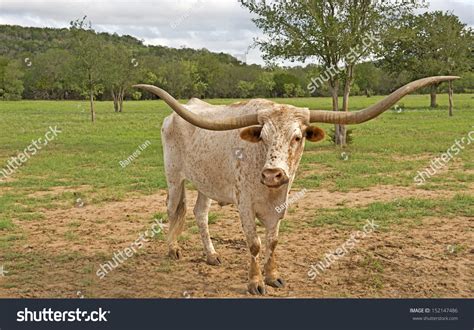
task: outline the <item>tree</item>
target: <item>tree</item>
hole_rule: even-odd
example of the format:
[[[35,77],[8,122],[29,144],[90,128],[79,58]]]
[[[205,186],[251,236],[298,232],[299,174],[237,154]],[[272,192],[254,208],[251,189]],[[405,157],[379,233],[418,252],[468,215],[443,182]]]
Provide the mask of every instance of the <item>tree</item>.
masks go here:
[[[115,112],[123,112],[123,102],[126,92],[133,84],[139,80],[140,70],[140,63],[138,59],[133,56],[133,49],[122,44],[114,44],[110,43],[106,48],[106,53],[109,55],[105,72],[105,83],[110,90],[113,99],[114,109]]]
[[[23,80],[22,79],[24,75],[22,68],[21,62],[14,60],[10,60],[6,65],[3,70],[3,80],[0,85],[0,96],[5,100],[19,100],[22,98],[22,94],[24,90]]]
[[[240,80],[238,84],[238,88],[240,96],[240,97],[245,98],[247,98],[251,96],[255,88],[255,84],[252,82],[244,81]]]
[[[273,75],[271,72],[262,72],[258,77],[255,83],[255,89],[256,95],[261,97],[272,96],[273,91],[275,86],[275,83]]]
[[[368,97],[370,97],[380,83],[380,76],[381,78],[380,70],[371,62],[367,62],[359,64],[355,68],[355,82],[358,86],[364,93]]]
[[[224,85],[223,80],[226,76],[225,72],[225,66],[217,57],[212,55],[212,54],[208,52],[201,55],[197,58],[197,68],[199,77],[202,82],[206,84],[206,87],[202,96],[211,98],[214,97],[222,97],[224,93],[223,92]]]
[[[3,100],[5,91],[4,90],[4,81],[5,71],[7,66],[9,62],[9,60],[8,58],[4,56],[0,56],[0,100]]]
[[[86,15],[81,19],[70,22],[70,29],[72,37],[70,45],[71,52],[74,57],[74,67],[76,86],[81,93],[89,96],[91,117],[93,123],[95,120],[94,98],[103,88],[103,83],[104,69],[107,63],[103,49],[103,43],[92,28],[90,22],[86,23]]]
[[[29,84],[30,93],[34,98],[49,99],[63,99],[66,93],[72,89],[72,78],[73,74],[71,71],[72,56],[67,50],[59,49],[50,49],[34,58],[34,64],[28,69],[26,82]]]
[[[295,97],[301,97],[305,95],[305,93],[301,86],[298,84],[288,83],[290,84],[284,84],[284,91],[285,91],[283,96],[288,98]]]
[[[284,72],[282,72],[274,74],[274,79],[275,85],[274,89],[277,97],[288,97],[284,95],[288,92],[288,86],[285,90],[285,85],[292,85],[295,86],[299,84],[299,82],[297,77],[291,74]]]
[[[462,23],[457,16],[439,11],[417,15],[411,15],[394,27],[384,41],[383,56],[387,69],[394,73],[404,70],[410,73],[413,80],[428,76],[439,75],[460,75],[464,72],[468,71],[473,64],[470,49],[473,43],[472,30]],[[437,105],[436,97],[439,84],[431,86],[430,105],[433,109]],[[453,88],[449,88],[450,96]]]
[[[323,64],[330,87],[334,111],[348,111],[350,89],[354,78],[354,65],[374,53],[377,46],[376,37],[383,33],[385,27],[395,20],[416,7],[419,1],[401,1],[389,2],[373,0],[303,0],[268,2],[264,0],[257,1],[239,0],[241,4],[258,17],[252,20],[263,32],[266,37],[257,40],[266,60],[271,60],[276,58],[305,61],[309,59],[315,59]],[[346,129],[340,125],[336,125],[336,141],[338,145],[345,145]],[[340,110],[338,101],[339,89],[341,79],[344,83],[343,104]],[[313,94],[317,88],[311,84],[307,86]]]

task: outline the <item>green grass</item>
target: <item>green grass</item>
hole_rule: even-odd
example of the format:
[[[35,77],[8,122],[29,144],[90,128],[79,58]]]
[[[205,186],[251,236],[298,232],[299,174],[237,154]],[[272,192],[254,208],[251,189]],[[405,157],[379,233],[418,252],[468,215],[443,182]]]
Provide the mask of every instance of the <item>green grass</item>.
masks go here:
[[[213,224],[216,223],[219,218],[219,214],[218,213],[210,212],[208,215],[208,222],[209,224]]]
[[[111,102],[97,102],[97,123],[91,124],[87,110],[87,101],[22,101],[17,102],[0,102],[0,169],[5,167],[8,160],[26,148],[32,140],[44,136],[50,126],[57,126],[62,132],[58,137],[14,173],[11,180],[0,183],[0,233],[11,230],[15,219],[21,221],[42,220],[41,209],[73,208],[79,195],[88,205],[123,199],[132,193],[150,194],[166,187],[164,172],[160,131],[162,121],[171,111],[162,101],[125,102],[125,113],[115,114]],[[357,188],[365,189],[382,184],[405,186],[413,185],[413,177],[417,171],[426,168],[432,158],[447,150],[455,140],[464,136],[471,130],[474,123],[473,95],[455,95],[455,117],[447,117],[447,95],[439,95],[440,107],[435,110],[428,109],[429,95],[413,95],[402,100],[404,112],[389,111],[377,119],[354,127],[354,143],[343,150],[332,145],[328,139],[319,143],[308,143],[295,183],[296,188],[322,188],[338,191],[345,191]],[[425,185],[424,189],[447,189],[463,192],[474,179],[473,148],[469,146],[455,158],[456,165],[448,172],[437,175]],[[330,98],[301,98],[297,99],[280,99],[275,101],[318,109],[330,109]],[[373,104],[383,97],[351,97],[351,107],[355,110]],[[142,152],[138,158],[125,168],[120,167],[119,161],[126,159],[146,140],[152,144]],[[382,215],[388,210],[376,205],[366,212]],[[352,215],[339,211],[343,220],[348,221]],[[212,100],[211,103],[231,103],[236,100]],[[58,193],[51,190],[56,187],[69,189]],[[341,151],[350,155],[346,161],[341,156]],[[216,222],[215,215],[210,214],[210,223]],[[322,124],[327,132],[333,125]],[[420,201],[420,208],[429,206]],[[72,241],[76,237],[72,234],[67,234]],[[321,218],[321,222],[330,221]]]
[[[379,225],[381,229],[386,228],[391,224],[399,222],[402,220],[408,220],[415,224],[424,217],[431,216],[435,216],[448,218],[456,216],[463,216],[468,217],[474,215],[474,195],[467,195],[457,194],[453,198],[445,199],[429,199],[413,198],[399,199],[389,202],[375,202],[363,207],[343,207],[335,209],[321,209],[317,210],[317,214],[312,224],[315,226],[327,225],[346,226],[354,227],[363,225],[367,220],[373,220]]]
[[[0,219],[0,230],[4,230],[9,229],[12,227],[12,221],[9,219]]]
[[[162,212],[158,212],[153,215],[153,221],[157,220],[161,220],[162,223],[166,223],[168,222],[168,218],[166,213]]]

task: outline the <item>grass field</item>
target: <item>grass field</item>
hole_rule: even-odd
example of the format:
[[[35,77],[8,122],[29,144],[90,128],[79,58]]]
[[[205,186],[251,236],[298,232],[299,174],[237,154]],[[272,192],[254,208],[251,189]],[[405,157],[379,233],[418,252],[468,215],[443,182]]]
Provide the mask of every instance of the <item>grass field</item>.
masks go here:
[[[0,267],[6,263],[10,271],[6,280],[0,277],[0,296],[66,296],[69,291],[52,288],[50,293],[33,289],[47,282],[47,273],[35,276],[35,268],[46,261],[56,269],[66,269],[87,255],[94,260],[106,256],[108,252],[88,254],[81,250],[52,254],[53,246],[41,255],[27,246],[34,246],[33,238],[50,219],[49,215],[78,210],[78,198],[88,207],[103,207],[131,199],[163,194],[166,187],[164,175],[160,129],[163,118],[171,112],[162,101],[125,102],[125,113],[115,114],[111,102],[97,102],[97,123],[91,124],[86,101],[22,101],[17,102],[0,102],[0,169],[6,168],[8,159],[16,156],[34,140],[45,135],[50,126],[57,126],[62,131],[57,137],[30,159],[6,180],[0,180]],[[318,208],[318,212],[305,209],[304,215],[295,209],[289,209],[289,219],[296,214],[304,218],[308,227],[328,229],[333,228],[354,229],[369,218],[378,220],[386,231],[405,218],[412,225],[420,225],[428,218],[444,219],[459,218],[472,220],[474,216],[474,149],[469,144],[442,170],[421,187],[416,187],[413,180],[416,173],[430,166],[430,161],[451,147],[455,142],[474,130],[474,95],[455,95],[455,117],[447,117],[447,95],[439,95],[439,109],[428,109],[429,97],[425,95],[414,95],[404,98],[399,104],[401,111],[390,110],[375,120],[353,127],[354,143],[343,149],[334,147],[329,140],[314,144],[308,142],[295,183],[295,189],[322,190],[337,197],[351,192],[374,191],[379,187],[396,187],[401,191],[417,191],[379,200],[376,194],[360,205],[351,205],[349,194],[345,202]],[[60,232],[61,240],[78,247],[83,244],[82,235],[83,223],[72,216]],[[278,102],[319,109],[330,109],[330,99],[326,98],[277,99]],[[99,286],[77,274],[71,281],[77,281],[77,286],[86,287],[96,296],[107,296],[107,290],[91,289]],[[351,109],[360,109],[374,103],[382,97],[351,97]],[[129,166],[123,168],[119,164],[147,141],[151,143]],[[282,226],[282,232],[298,231],[298,223],[287,221]],[[172,272],[175,266],[163,261],[156,267]],[[163,212],[163,205],[149,205],[149,213]],[[467,253],[472,246],[459,243],[455,249]],[[219,225],[218,217],[227,215],[213,212],[212,227]],[[152,220],[153,216],[146,215],[138,228],[143,228]],[[236,100],[210,100],[214,104],[231,103]],[[196,228],[192,226],[184,238],[195,236]],[[94,273],[94,266],[84,265],[84,273]],[[333,125],[320,125],[328,132]],[[329,292],[329,296],[338,296],[338,292]],[[174,296],[164,290],[161,295]],[[446,296],[445,291],[432,294]],[[472,239],[472,221],[469,234]],[[195,250],[202,248],[197,242]],[[136,296],[127,292],[124,296]]]

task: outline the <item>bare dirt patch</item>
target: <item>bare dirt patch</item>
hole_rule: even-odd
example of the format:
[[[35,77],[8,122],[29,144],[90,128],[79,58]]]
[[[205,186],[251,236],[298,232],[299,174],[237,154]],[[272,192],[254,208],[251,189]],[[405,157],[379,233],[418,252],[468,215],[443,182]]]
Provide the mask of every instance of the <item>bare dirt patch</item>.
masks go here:
[[[184,250],[184,258],[176,263],[167,258],[167,248],[164,240],[154,240],[145,244],[139,252],[101,279],[96,274],[98,266],[112,259],[115,252],[130,246],[150,226],[156,213],[165,212],[166,191],[161,191],[155,195],[135,197],[123,201],[53,211],[45,210],[43,220],[16,222],[18,230],[26,239],[15,242],[9,254],[0,256],[9,272],[7,277],[0,278],[0,297],[77,297],[78,293],[87,297],[249,297],[246,288],[248,253],[236,210],[233,206],[220,207],[214,202],[210,211],[217,214],[217,221],[209,226],[216,249],[224,261],[220,267],[206,265],[202,250],[202,244],[192,214],[196,192],[188,191],[187,227],[181,243]],[[430,191],[407,187],[380,186],[372,189],[342,193],[323,190],[308,191],[286,218],[292,223],[291,230],[282,231],[277,251],[281,274],[288,281],[285,289],[267,288],[270,297],[473,297],[473,241],[474,218],[461,217],[449,219],[425,218],[420,225],[402,223],[391,226],[388,231],[378,231],[360,242],[349,254],[339,260],[313,281],[307,275],[310,265],[320,261],[326,253],[333,251],[349,238],[352,231],[331,226],[309,227],[315,209],[366,205],[375,201],[388,201],[401,197],[445,198],[455,194],[451,192]],[[263,227],[258,227],[259,232],[263,234]]]

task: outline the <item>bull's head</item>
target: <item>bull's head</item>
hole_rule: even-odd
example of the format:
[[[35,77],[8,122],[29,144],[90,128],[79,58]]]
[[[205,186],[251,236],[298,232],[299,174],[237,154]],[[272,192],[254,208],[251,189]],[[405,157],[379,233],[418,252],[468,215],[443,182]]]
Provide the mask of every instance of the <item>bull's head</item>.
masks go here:
[[[240,136],[244,140],[255,143],[263,143],[267,151],[266,161],[261,174],[261,182],[267,186],[274,188],[279,187],[289,182],[289,178],[294,174],[301,158],[305,140],[316,142],[324,139],[324,132],[319,128],[311,125],[311,123],[354,124],[359,124],[373,119],[391,107],[406,95],[416,90],[431,85],[460,78],[455,76],[438,76],[421,79],[410,83],[400,88],[384,99],[372,106],[362,110],[353,112],[340,112],[316,110],[312,110],[285,105],[273,104],[269,106],[265,106],[254,114],[215,120],[203,117],[188,110],[168,93],[158,87],[147,85],[135,85],[160,97],[179,115],[188,122],[203,129],[219,131],[241,129]]]
[[[295,174],[304,149],[305,140],[309,140],[315,142],[324,139],[324,131],[317,127],[310,125],[309,118],[309,110],[286,105],[276,104],[272,102],[268,102],[262,103],[257,100],[248,106],[260,106],[258,113],[258,118],[260,125],[247,127],[241,130],[240,137],[249,142],[263,144],[266,151],[266,159],[261,174],[261,183],[272,188],[277,188],[288,183],[291,177]]]

